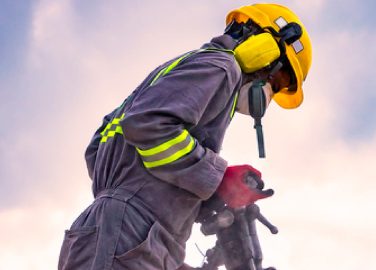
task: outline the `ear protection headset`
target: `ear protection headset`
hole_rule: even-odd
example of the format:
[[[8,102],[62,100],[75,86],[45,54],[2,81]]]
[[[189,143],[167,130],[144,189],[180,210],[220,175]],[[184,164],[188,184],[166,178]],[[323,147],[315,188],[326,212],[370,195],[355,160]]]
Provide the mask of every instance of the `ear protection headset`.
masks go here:
[[[261,28],[250,20],[245,23],[239,23],[234,20],[225,28],[225,33],[233,37],[239,45],[234,50],[236,59],[244,73],[251,73],[271,65],[275,61],[285,55],[285,42],[289,45],[301,37],[302,33],[301,25],[293,22],[286,25],[278,32],[271,27]]]
[[[280,57],[280,50],[276,41],[270,33],[266,32],[251,36],[237,47],[235,49],[235,56],[243,72],[248,73],[252,73],[268,66]]]

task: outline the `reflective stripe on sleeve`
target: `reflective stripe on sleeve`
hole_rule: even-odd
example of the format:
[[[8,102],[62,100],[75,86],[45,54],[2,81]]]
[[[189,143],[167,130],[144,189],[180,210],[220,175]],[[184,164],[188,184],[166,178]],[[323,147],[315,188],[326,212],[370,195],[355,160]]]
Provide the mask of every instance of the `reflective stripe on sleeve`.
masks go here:
[[[235,111],[237,103],[239,96],[239,92],[236,92],[233,103],[232,108],[230,115],[231,120],[232,119],[235,113]]]
[[[108,139],[113,137],[117,134],[123,134],[123,132],[122,128],[119,123],[125,116],[124,112],[119,118],[115,118],[110,122],[106,125],[105,129],[100,133],[101,137],[100,143],[104,143],[107,142]]]
[[[160,166],[168,164],[173,162],[190,153],[194,149],[195,145],[195,141],[193,137],[189,134],[187,130],[184,130],[181,134],[174,138],[153,148],[148,149],[144,150],[136,148],[141,157],[146,168],[151,168]]]

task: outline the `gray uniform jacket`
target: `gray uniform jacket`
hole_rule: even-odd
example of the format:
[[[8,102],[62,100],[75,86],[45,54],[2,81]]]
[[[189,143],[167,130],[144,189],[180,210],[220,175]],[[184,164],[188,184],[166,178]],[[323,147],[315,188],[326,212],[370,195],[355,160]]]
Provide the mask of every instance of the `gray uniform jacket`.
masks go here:
[[[65,235],[59,261],[59,269],[89,269],[93,270],[118,269],[146,270],[151,269],[176,270],[183,264],[185,253],[185,243],[190,235],[192,226],[199,211],[202,201],[208,199],[216,190],[222,179],[227,163],[218,154],[220,150],[225,131],[231,120],[235,108],[236,98],[242,83],[242,73],[232,53],[222,50],[227,49],[232,50],[236,45],[229,36],[223,35],[204,45],[203,49],[172,60],[155,69],[127,99],[121,106],[105,117],[102,125],[96,132],[85,153],[89,174],[93,182],[94,202],[79,216]]]

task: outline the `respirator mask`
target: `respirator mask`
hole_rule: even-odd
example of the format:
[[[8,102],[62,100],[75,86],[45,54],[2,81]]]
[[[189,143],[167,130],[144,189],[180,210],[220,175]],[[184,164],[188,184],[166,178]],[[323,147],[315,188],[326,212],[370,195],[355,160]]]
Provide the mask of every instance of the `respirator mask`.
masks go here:
[[[286,55],[286,50],[285,46],[291,44],[300,38],[302,34],[302,30],[299,24],[295,23],[288,23],[277,32],[276,30],[271,27],[261,28],[249,19],[246,23],[239,23],[234,20],[226,28],[225,33],[231,36],[239,44],[234,50],[236,59],[244,73],[255,73],[261,70],[267,70],[266,75],[252,81],[252,83],[245,84],[240,91],[237,110],[242,113],[247,114],[247,101],[248,103],[248,111],[254,120],[254,127],[256,130],[260,159],[265,157],[265,150],[261,120],[264,115],[271,98],[270,92],[278,92],[280,89],[273,89],[268,81],[272,79],[278,71],[287,66],[288,61]]]

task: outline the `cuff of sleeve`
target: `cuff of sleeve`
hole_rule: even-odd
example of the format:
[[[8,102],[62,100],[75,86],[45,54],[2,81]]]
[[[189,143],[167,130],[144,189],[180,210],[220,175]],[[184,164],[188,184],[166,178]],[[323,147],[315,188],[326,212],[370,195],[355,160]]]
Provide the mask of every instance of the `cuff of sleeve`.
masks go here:
[[[227,167],[227,162],[216,153],[209,149],[204,149],[206,150],[200,161],[188,170],[190,171],[185,174],[184,171],[182,177],[179,177],[179,186],[193,193],[202,199],[205,200],[209,199],[214,193],[217,189],[223,178],[224,173]]]
[[[183,159],[179,162],[170,165],[162,166],[149,170],[150,173],[161,180],[165,181],[185,190],[194,194],[203,200],[209,199],[217,189],[223,178],[224,173],[227,167],[227,162],[216,153],[209,149],[197,145],[196,147],[190,155],[191,159],[197,159],[194,163],[187,164],[187,159]]]

